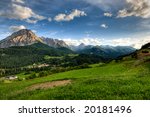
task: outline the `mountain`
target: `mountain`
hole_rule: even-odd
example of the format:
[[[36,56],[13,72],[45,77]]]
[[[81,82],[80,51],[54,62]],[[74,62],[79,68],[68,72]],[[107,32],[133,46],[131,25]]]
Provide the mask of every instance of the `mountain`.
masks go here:
[[[19,31],[14,33],[10,36],[0,41],[0,48],[6,48],[14,46],[22,46],[31,45],[35,43],[39,43],[38,42],[46,44],[52,47],[58,48],[63,47],[69,48],[69,47],[64,41],[56,39],[46,38],[43,37],[41,38],[37,36],[30,30],[26,29],[23,29]]]
[[[33,44],[38,42],[42,42],[42,39],[41,39],[35,35],[32,31],[27,29],[22,29],[24,30],[21,30],[12,34],[12,35],[6,38],[1,41],[0,42],[0,48],[7,48],[13,46],[24,46]]]
[[[69,47],[64,41],[56,39],[49,38],[41,37],[41,38],[45,44],[49,45],[49,46],[57,48],[60,47],[64,47],[69,48]]]
[[[69,48],[74,51],[79,51],[85,49],[94,47],[91,45],[86,45],[83,43],[79,44],[81,45],[76,46],[74,45],[70,45]]]
[[[87,47],[87,48],[85,47],[84,49],[76,51],[81,54],[87,54],[98,55],[104,58],[113,59],[123,55],[125,55],[133,52],[137,50],[129,46],[115,46],[117,47],[109,46],[95,46],[93,47]]]

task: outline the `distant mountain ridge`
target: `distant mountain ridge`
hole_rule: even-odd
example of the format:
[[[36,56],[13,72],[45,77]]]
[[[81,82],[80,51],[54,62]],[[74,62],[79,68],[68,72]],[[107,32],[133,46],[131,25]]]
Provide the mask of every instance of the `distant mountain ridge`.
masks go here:
[[[111,46],[105,45],[107,46],[87,46],[82,49],[77,50],[78,53],[83,54],[90,54],[97,55],[101,56],[105,58],[111,58],[109,59],[116,58],[123,55],[132,53],[132,52],[136,51],[136,49],[132,47],[128,46],[119,46],[113,47],[115,46]]]
[[[64,47],[69,48],[69,46],[62,40],[55,39],[42,37],[41,38],[45,44],[49,45],[49,46],[57,48],[60,47]]]

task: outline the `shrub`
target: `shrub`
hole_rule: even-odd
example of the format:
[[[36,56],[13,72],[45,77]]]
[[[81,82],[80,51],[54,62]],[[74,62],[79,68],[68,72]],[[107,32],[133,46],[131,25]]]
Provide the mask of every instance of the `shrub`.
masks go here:
[[[37,77],[35,73],[32,73],[31,75],[26,78],[28,79],[33,79]]]
[[[48,75],[48,72],[44,71],[40,72],[39,71],[38,77],[43,77]]]

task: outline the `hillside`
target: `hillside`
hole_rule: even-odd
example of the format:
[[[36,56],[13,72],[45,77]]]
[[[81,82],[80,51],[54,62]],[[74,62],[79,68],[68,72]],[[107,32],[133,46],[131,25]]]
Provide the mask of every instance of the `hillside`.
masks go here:
[[[0,68],[15,67],[19,67],[29,65],[35,63],[40,62],[44,60],[44,56],[48,55],[49,56],[63,56],[69,54],[73,54],[74,52],[66,48],[54,48],[49,46],[42,43],[34,43],[36,44],[25,46],[19,46],[7,48],[1,48],[0,51],[0,56],[1,60],[0,63]]]

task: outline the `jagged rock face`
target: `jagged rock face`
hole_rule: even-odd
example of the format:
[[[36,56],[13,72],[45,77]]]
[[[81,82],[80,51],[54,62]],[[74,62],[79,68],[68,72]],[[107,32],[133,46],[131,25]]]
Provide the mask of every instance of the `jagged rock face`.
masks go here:
[[[56,39],[48,38],[41,37],[41,38],[45,44],[49,45],[49,46],[57,48],[60,47],[64,47],[69,48],[69,47],[64,41]]]
[[[34,43],[41,42],[43,42],[42,39],[41,39],[34,34],[31,30],[24,29],[22,30],[21,30],[12,34],[12,35],[8,37],[1,41],[0,42],[0,48],[7,48],[13,46],[23,46],[30,45]]]
[[[22,46],[31,45],[35,43],[40,42],[50,46],[53,47],[57,48],[58,47],[64,47],[69,48],[69,47],[64,41],[56,39],[46,38],[42,37],[42,38],[37,37],[32,31],[27,29],[22,29],[24,30],[21,30],[12,34],[12,35],[6,38],[1,41],[0,42],[0,48],[7,48],[13,46]]]

